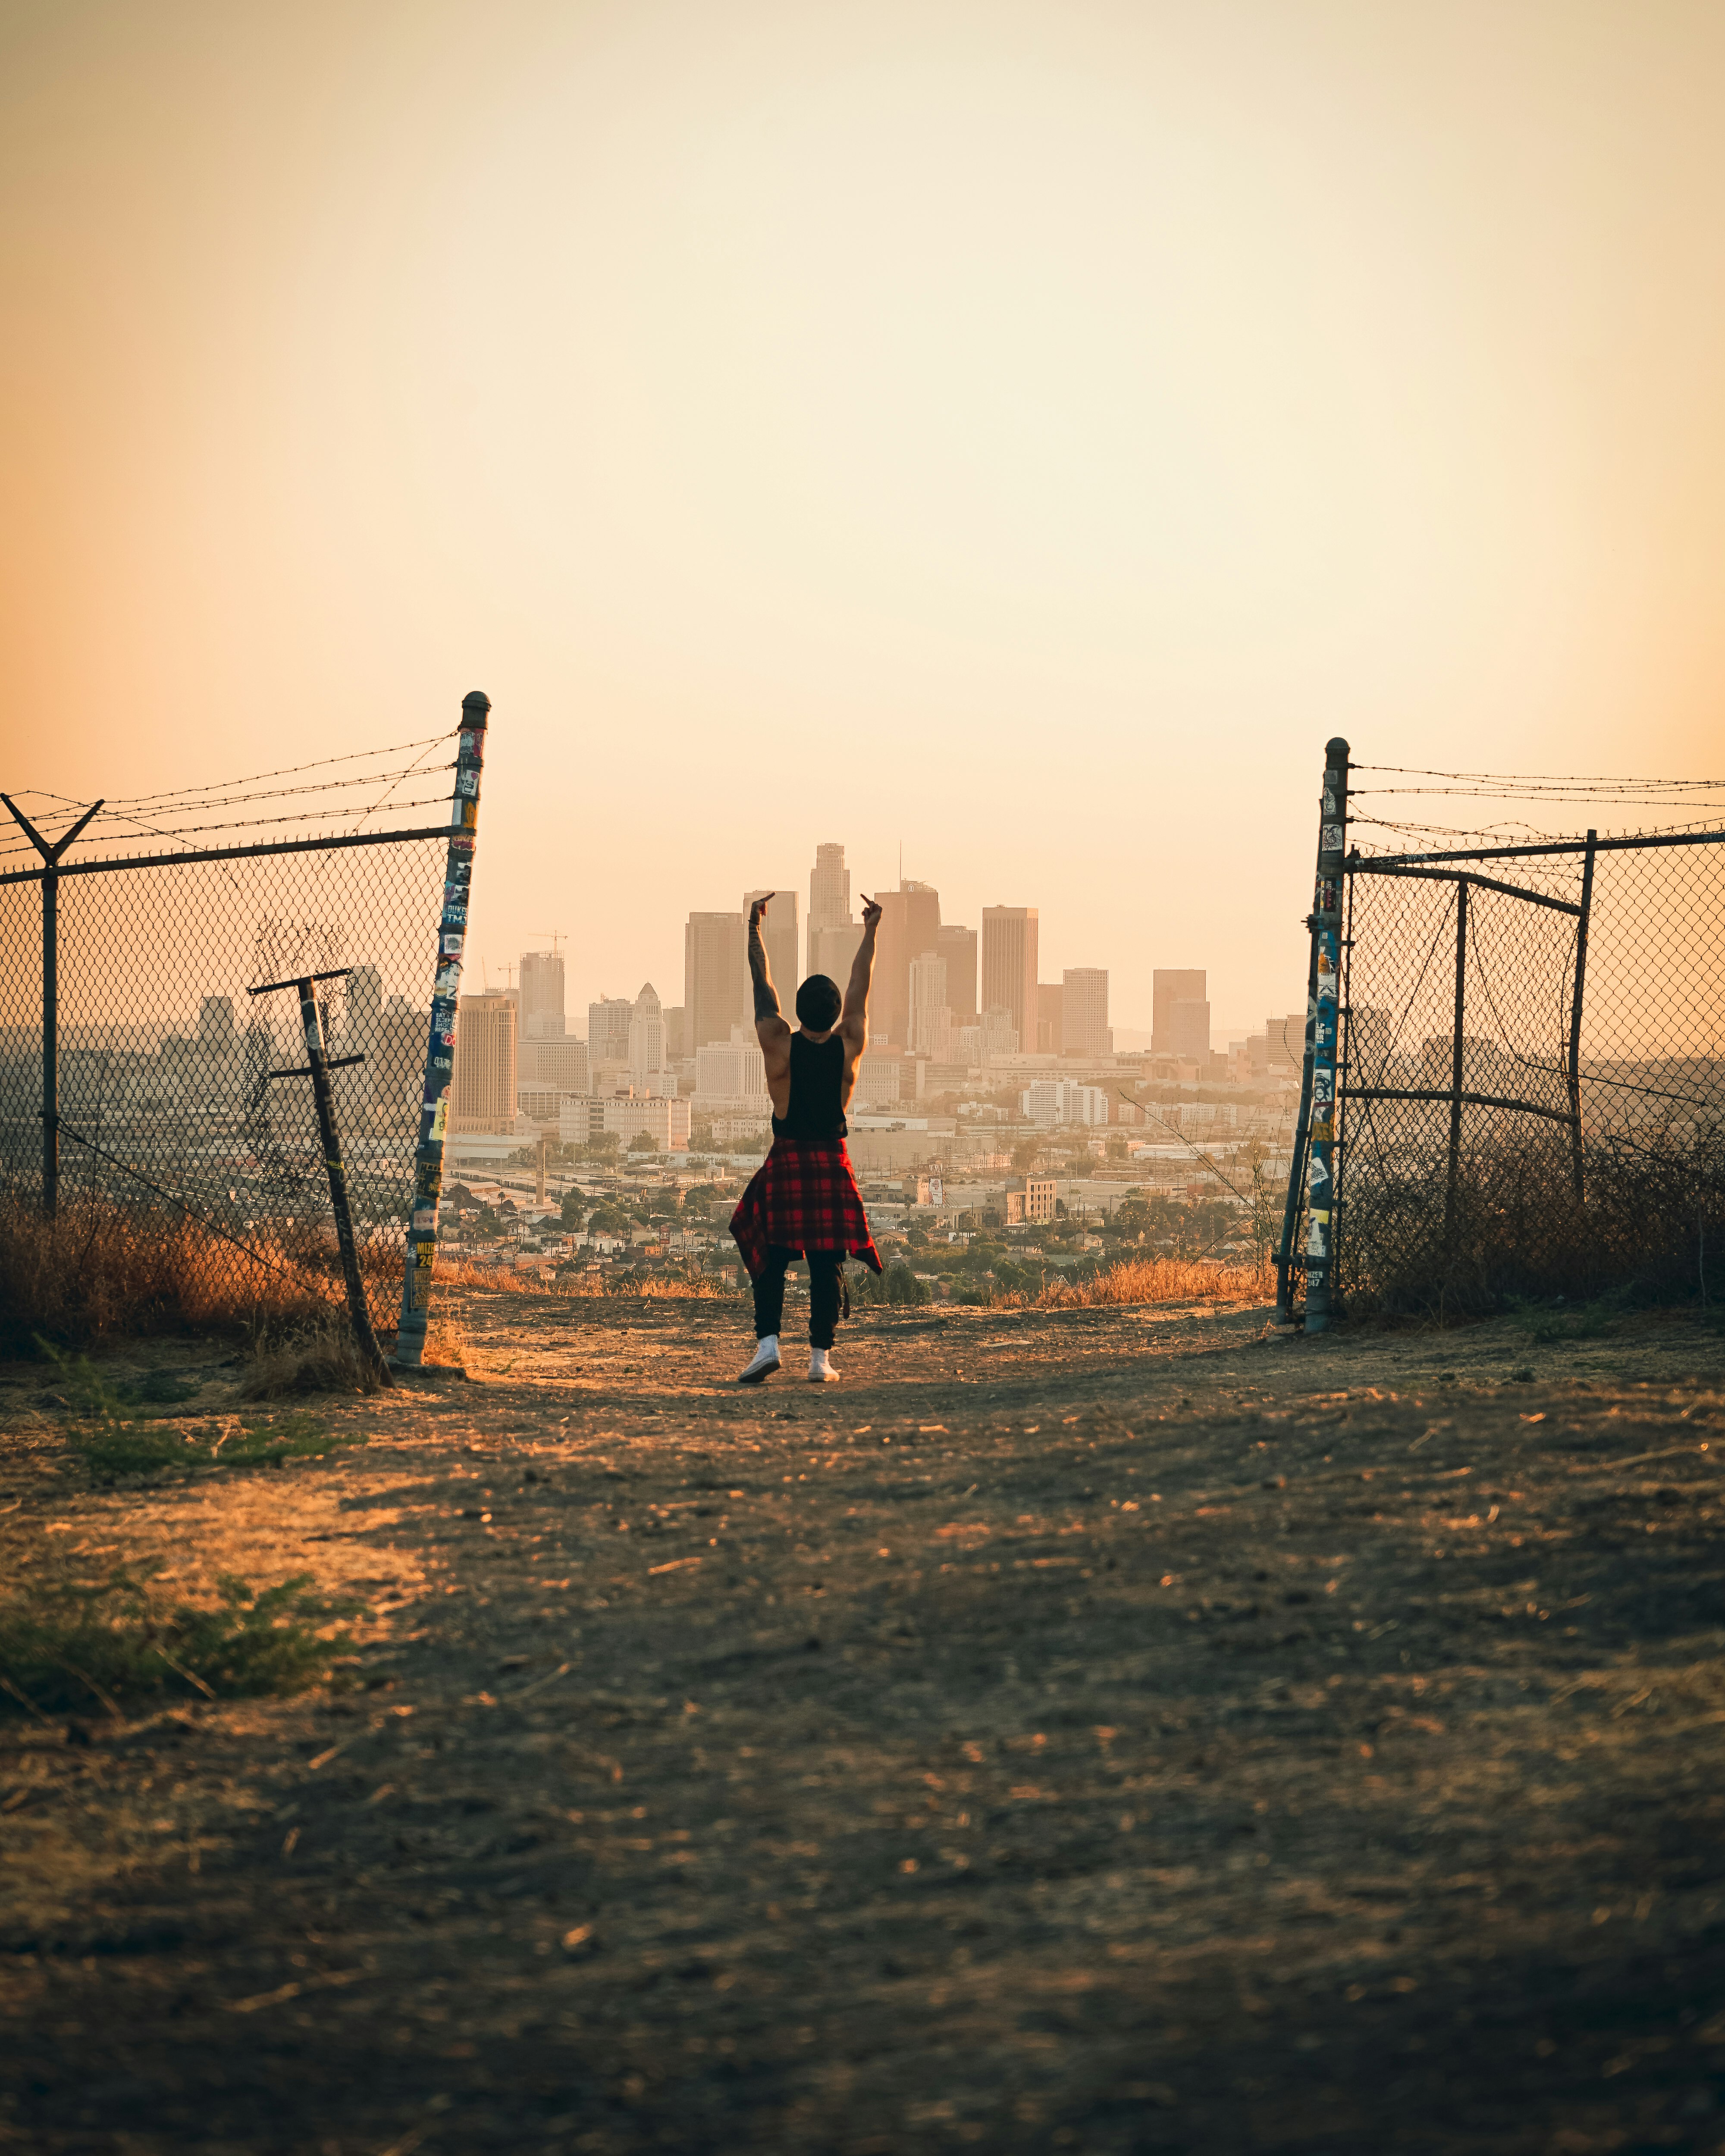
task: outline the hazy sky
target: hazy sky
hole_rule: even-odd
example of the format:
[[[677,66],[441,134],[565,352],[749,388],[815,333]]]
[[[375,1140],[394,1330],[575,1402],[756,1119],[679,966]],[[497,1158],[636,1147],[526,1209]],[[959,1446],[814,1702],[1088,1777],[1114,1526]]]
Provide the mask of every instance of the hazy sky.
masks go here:
[[[0,633],[8,673],[3,783],[113,797],[429,732],[476,685],[495,701],[471,948],[500,968],[541,930],[568,932],[571,1008],[650,978],[679,1000],[684,915],[807,877],[817,840],[843,839],[860,889],[907,868],[973,926],[986,902],[1040,906],[1044,968],[1109,966],[1117,1023],[1147,1025],[1153,966],[1208,965],[1219,1034],[1299,1001],[1322,742],[1339,730],[1364,761],[1530,771],[1713,772],[1725,671],[1725,8],[1716,0],[1235,0],[628,3],[0,0]]]

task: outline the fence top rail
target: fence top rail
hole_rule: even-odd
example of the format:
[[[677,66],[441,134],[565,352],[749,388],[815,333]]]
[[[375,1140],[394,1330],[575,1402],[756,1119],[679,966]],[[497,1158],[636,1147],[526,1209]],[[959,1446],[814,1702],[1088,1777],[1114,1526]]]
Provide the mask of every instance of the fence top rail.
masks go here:
[[[1467,848],[1448,850],[1370,856],[1351,851],[1343,865],[1348,873],[1381,873],[1403,867],[1440,863],[1509,860],[1617,850],[1634,850],[1725,842],[1725,829],[1709,831],[1635,835],[1612,838],[1576,837],[1556,841],[1489,848]]]
[[[338,835],[124,857],[120,859],[59,865],[51,870],[44,866],[0,873],[0,886],[40,880],[50,872],[59,878],[159,866],[179,866],[240,859],[393,844],[429,839],[448,839],[452,828],[447,822],[433,826],[380,833]]]
[[[1487,876],[1470,875],[1466,869],[1446,870],[1406,865],[1398,861],[1385,862],[1363,856],[1358,864],[1357,872],[1419,880],[1464,882],[1579,917],[1583,909],[1577,904]]]

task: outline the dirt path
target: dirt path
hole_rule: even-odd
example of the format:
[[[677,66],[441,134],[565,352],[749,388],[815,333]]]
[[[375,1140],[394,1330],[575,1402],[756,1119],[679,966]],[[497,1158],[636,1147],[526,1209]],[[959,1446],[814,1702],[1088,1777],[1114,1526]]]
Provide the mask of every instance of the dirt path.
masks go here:
[[[1719,1549],[1725,1355],[1713,1335],[1677,1319],[1543,1347],[1503,1325],[1449,1334],[1265,1339],[1260,1312],[875,1313],[848,1330],[842,1388],[736,1390],[742,1332],[729,1305],[553,1303],[496,1296],[472,1313],[475,1376],[320,1413],[367,1444],[317,1461],[154,1491],[92,1491],[34,1371],[0,1397],[0,1559],[10,1576],[131,1558],[193,1587],[221,1568],[264,1583],[302,1569],[368,1597],[358,1691],[108,1718],[0,1722],[0,1821],[8,1881],[0,2009],[0,2145],[44,2152],[357,2152],[1085,2150],[1581,2152],[1725,2149],[1725,1606]]]

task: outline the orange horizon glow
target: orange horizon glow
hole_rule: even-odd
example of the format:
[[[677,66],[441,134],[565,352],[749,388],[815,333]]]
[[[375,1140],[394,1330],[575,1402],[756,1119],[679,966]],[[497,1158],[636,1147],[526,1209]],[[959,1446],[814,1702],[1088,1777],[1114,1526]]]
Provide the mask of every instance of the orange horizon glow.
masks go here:
[[[857,891],[921,877],[972,927],[986,904],[1040,908],[1043,970],[1106,966],[1117,1026],[1147,1027],[1153,967],[1205,966],[1218,1041],[1300,1001],[1322,742],[1339,732],[1364,762],[1470,769],[1706,773],[1725,683],[1725,13],[1702,4],[1091,4],[577,5],[58,3],[12,6],[0,29],[5,521],[0,586],[10,706],[1,784],[93,798],[218,778],[431,732],[476,685],[494,700],[471,951],[492,973],[565,931],[570,1012],[648,980],[680,1001],[683,918],[771,886],[805,893],[816,842],[843,840]]]

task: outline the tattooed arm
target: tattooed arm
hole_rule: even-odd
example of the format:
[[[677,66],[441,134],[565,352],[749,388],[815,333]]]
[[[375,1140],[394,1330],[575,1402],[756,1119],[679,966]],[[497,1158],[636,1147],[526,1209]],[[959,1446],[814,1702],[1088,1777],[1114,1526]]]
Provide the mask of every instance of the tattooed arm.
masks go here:
[[[761,932],[761,926],[772,892],[757,900],[751,905],[747,935],[747,955],[752,988],[756,1031],[763,1052],[768,1086],[777,1112],[785,1114],[788,1104],[791,1029],[781,1013]],[[781,1090],[786,1097],[783,1102],[779,1098]]]

